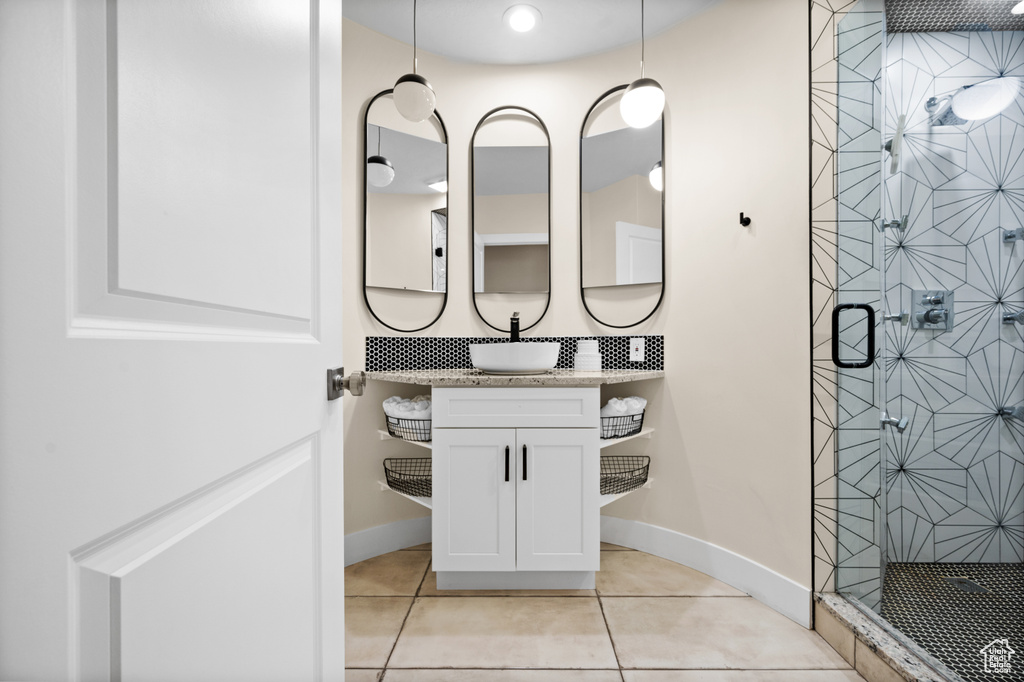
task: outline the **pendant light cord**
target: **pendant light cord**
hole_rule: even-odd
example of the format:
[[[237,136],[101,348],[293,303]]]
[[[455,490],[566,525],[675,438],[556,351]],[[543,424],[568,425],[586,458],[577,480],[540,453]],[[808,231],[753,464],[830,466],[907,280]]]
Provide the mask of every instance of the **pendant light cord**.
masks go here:
[[[414,5],[413,12],[413,37],[414,57],[413,74],[417,74],[417,64],[418,60],[417,55],[417,34],[416,30],[417,8],[417,0],[413,0]]]
[[[643,78],[645,71],[644,64],[645,66],[645,41],[644,30],[645,26],[644,15],[644,9],[645,1],[641,0],[641,78]]]

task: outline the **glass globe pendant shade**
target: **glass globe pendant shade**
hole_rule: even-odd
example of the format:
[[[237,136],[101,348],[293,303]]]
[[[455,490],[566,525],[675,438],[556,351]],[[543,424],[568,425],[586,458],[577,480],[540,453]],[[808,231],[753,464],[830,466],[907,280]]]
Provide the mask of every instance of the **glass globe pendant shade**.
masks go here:
[[[1020,79],[1013,77],[998,77],[973,85],[964,87],[954,95],[951,106],[954,112],[959,118],[969,120],[977,120],[986,118],[996,115],[1009,106],[1018,95],[1020,88]]]
[[[664,188],[664,179],[662,163],[659,161],[654,166],[649,173],[649,181],[652,187],[657,191],[661,192]]]
[[[633,128],[646,128],[661,117],[665,102],[665,94],[658,82],[649,78],[640,78],[629,85],[622,97],[620,103],[620,113],[626,124]]]
[[[367,162],[367,181],[372,185],[376,187],[387,187],[394,179],[395,175],[395,171],[390,161],[385,157],[378,155],[370,156]]]
[[[435,110],[436,100],[435,94],[427,80],[418,74],[407,74],[398,79],[394,87],[393,94],[395,106],[401,115],[408,120],[414,122],[422,122],[431,116]]]

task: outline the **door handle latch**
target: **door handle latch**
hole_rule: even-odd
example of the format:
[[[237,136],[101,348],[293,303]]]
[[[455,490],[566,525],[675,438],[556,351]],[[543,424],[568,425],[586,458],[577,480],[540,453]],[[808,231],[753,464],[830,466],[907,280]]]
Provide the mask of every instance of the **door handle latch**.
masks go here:
[[[327,399],[331,401],[343,396],[346,389],[354,396],[361,396],[366,383],[365,374],[362,372],[354,372],[348,377],[344,377],[344,367],[333,369],[327,369]]]

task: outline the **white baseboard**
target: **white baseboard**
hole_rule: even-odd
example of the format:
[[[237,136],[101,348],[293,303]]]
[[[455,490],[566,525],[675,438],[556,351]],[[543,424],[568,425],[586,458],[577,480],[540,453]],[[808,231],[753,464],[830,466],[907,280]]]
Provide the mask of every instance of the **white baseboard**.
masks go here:
[[[746,593],[805,628],[811,628],[812,596],[811,590],[749,559],[723,548],[687,535],[645,523],[608,516],[601,516],[601,541],[646,552],[695,569]]]
[[[345,535],[345,565],[347,566],[384,554],[431,541],[431,516],[394,522]]]
[[[687,535],[649,524],[607,516],[601,516],[601,541],[649,553],[695,569],[746,593],[805,628],[811,628],[812,594],[810,590],[764,566],[731,551]],[[378,526],[345,536],[345,566],[384,554],[431,541],[431,517],[427,516]]]

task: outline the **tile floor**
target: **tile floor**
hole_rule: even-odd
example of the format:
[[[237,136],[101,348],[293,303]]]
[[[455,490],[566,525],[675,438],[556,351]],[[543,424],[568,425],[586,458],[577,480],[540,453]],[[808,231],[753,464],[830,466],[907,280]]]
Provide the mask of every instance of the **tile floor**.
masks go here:
[[[423,545],[373,558],[346,568],[346,679],[350,682],[759,682],[851,682],[863,679],[823,639],[733,588],[689,568],[649,554],[604,544],[595,590],[528,591],[437,591],[435,574],[430,570],[430,545]]]

